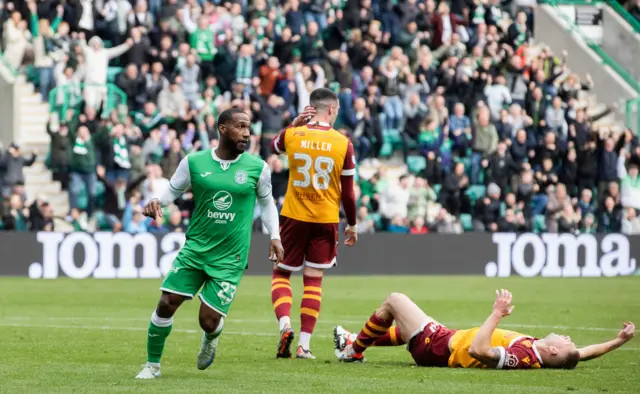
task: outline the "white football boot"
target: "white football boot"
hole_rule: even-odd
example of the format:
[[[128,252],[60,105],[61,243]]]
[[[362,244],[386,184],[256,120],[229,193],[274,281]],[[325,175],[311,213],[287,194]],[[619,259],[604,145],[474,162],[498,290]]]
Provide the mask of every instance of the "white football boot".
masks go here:
[[[160,368],[149,364],[145,364],[142,370],[136,377],[136,379],[144,379],[146,380],[153,379],[157,378],[161,376]]]
[[[203,333],[201,348],[198,354],[197,359],[197,368],[200,370],[204,370],[208,368],[214,361],[219,340],[219,337],[212,340],[207,339],[206,334],[207,333]]]

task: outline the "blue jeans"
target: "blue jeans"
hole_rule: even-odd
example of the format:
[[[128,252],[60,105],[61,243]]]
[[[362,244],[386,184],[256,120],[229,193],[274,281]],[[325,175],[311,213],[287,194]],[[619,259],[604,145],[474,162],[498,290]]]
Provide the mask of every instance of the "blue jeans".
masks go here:
[[[96,187],[97,177],[95,173],[87,173],[71,172],[70,175],[69,198],[71,209],[79,208],[78,200],[83,187],[85,188],[88,200],[87,203],[87,216],[92,216],[96,198]]]
[[[39,73],[39,83],[40,91],[42,98],[42,102],[48,102],[48,97],[49,93],[53,88],[55,83],[53,73],[53,68],[49,67],[41,67],[37,69]]]
[[[106,176],[105,176],[108,182],[112,184],[116,183],[119,180],[126,182],[129,180],[129,170],[125,169],[117,169],[115,170],[107,171]]]
[[[398,129],[400,125],[403,115],[403,110],[404,108],[402,100],[397,96],[390,96],[392,97],[387,97],[383,105],[383,111],[387,117],[386,128],[389,129]]]
[[[548,197],[544,194],[537,194],[533,196],[531,201],[532,205],[532,212],[534,216],[536,215],[540,215],[544,214],[544,213],[548,199]]]
[[[356,143],[354,147],[355,151],[356,159],[358,162],[362,160],[367,157],[371,148],[371,143],[366,136],[361,136],[352,141]]]
[[[326,15],[322,12],[318,13],[319,12],[315,12],[307,11],[308,12],[304,12],[304,17],[307,23],[307,24],[313,21],[317,23],[320,30],[326,29],[328,25],[328,23]]]
[[[482,161],[482,154],[477,152],[472,152],[471,157],[471,176],[470,183],[475,185],[480,184],[481,163]]]

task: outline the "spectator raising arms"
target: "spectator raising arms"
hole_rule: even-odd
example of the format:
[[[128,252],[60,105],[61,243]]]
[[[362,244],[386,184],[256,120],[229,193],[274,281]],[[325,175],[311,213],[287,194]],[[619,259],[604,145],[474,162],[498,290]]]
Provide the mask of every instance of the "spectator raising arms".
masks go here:
[[[405,0],[303,1],[206,2],[169,0],[78,0],[63,2],[5,0],[2,4],[4,57],[11,68],[23,74],[29,65],[41,100],[50,102],[50,153],[44,162],[69,196],[68,221],[75,230],[184,231],[193,209],[193,192],[187,191],[153,223],[140,217],[139,208],[155,192],[165,187],[179,162],[193,152],[215,148],[219,139],[217,116],[228,108],[241,108],[251,119],[251,134],[245,154],[263,156],[272,172],[274,198],[280,207],[286,190],[289,164],[285,158],[269,155],[269,144],[308,104],[311,90],[323,87],[333,90],[339,98],[335,127],[353,143],[357,164],[359,233],[387,231],[418,234],[468,231],[635,232],[640,204],[640,145],[633,133],[608,125],[613,108],[594,112],[587,103],[593,80],[568,68],[569,53],[554,54],[543,44],[533,41],[531,2],[518,2],[515,6],[496,0],[442,2]],[[14,144],[6,150],[0,148],[0,186],[3,199],[2,215],[5,228],[21,230],[52,228],[51,203],[25,193],[34,189],[21,170],[37,161]]]

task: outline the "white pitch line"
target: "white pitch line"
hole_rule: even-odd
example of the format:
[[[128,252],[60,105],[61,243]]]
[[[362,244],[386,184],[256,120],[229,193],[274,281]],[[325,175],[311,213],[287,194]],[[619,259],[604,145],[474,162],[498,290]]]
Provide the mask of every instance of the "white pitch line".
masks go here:
[[[94,330],[121,331],[131,331],[144,332],[148,330],[143,327],[128,327],[106,326],[69,325],[49,324],[34,324],[12,323],[4,323],[0,322],[0,326],[9,327],[42,328],[67,329]],[[276,333],[255,332],[229,331],[225,330],[224,335],[247,336],[272,337],[277,337]],[[200,330],[186,329],[175,329],[171,332],[187,333],[192,334],[201,332]],[[634,351],[640,351],[640,348],[621,348],[617,350]],[[319,334],[314,334],[314,336],[322,338],[331,338],[331,335]]]
[[[0,327],[40,328],[66,329],[89,330],[123,331],[147,332],[147,328],[141,327],[129,327],[107,326],[70,325],[48,324],[35,324],[13,323],[8,323],[0,322]],[[278,335],[274,333],[256,332],[230,331],[225,330],[223,335],[242,336],[277,337]],[[172,332],[195,334],[202,332],[200,330],[186,329],[173,329]],[[633,351],[640,351],[640,348],[639,348],[624,347],[616,350]],[[326,338],[332,338],[332,335],[320,334],[314,334],[315,337]]]
[[[89,317],[85,316],[81,317],[61,316],[41,317],[19,316],[2,316],[0,320],[35,321],[33,320],[41,321],[45,320],[56,321],[75,321],[94,322],[98,321],[119,322],[123,322],[127,321],[144,323],[149,321],[147,318],[106,317]],[[499,327],[512,328],[549,329],[584,331],[613,332],[619,332],[621,328],[590,327],[557,325],[543,325],[507,323],[501,323]],[[275,319],[238,319],[228,318],[228,324],[236,323],[240,324],[245,323],[256,323],[260,324],[269,323],[277,324]],[[361,319],[359,320],[347,320],[333,321],[319,320],[317,324],[322,325],[334,325],[339,324],[354,325],[361,325],[367,320]],[[482,323],[443,323],[450,327],[474,327],[482,325]]]

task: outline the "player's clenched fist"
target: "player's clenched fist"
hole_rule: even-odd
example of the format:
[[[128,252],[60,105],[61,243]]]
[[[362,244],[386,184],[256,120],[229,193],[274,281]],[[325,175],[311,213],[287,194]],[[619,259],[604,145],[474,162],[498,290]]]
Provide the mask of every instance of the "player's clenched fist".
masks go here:
[[[496,290],[496,299],[494,303],[493,309],[494,313],[498,313],[502,317],[509,316],[512,312],[515,307],[511,304],[512,300],[512,294],[508,290],[502,289],[500,290]]]
[[[162,208],[159,200],[157,199],[152,199],[144,206],[143,210],[143,214],[148,217],[152,218],[156,220],[162,217]]]

